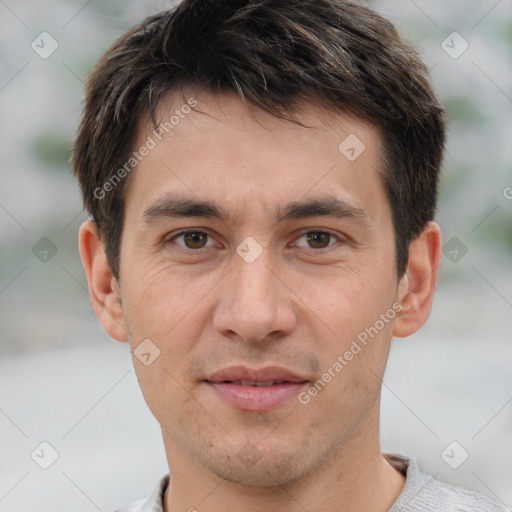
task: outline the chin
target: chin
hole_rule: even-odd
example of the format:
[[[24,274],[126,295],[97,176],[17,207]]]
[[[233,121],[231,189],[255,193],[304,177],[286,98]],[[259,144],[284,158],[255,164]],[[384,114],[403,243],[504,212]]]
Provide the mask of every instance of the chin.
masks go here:
[[[298,480],[310,471],[314,465],[309,469],[305,462],[303,454],[293,453],[284,453],[277,450],[260,451],[248,442],[242,449],[232,454],[213,454],[209,460],[201,462],[208,470],[223,479],[236,484],[259,487],[269,487],[286,485]]]
[[[224,466],[220,472],[215,472],[217,476],[231,483],[247,486],[260,487],[273,487],[287,485],[299,479],[301,475],[279,472],[272,464],[260,465],[257,467],[247,468],[239,463],[230,468]]]

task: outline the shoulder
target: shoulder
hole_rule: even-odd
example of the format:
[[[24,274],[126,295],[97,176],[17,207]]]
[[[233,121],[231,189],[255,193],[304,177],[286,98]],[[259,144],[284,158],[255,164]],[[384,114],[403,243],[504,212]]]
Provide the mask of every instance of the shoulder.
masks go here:
[[[400,461],[403,465],[403,471],[406,476],[406,481],[402,491],[393,505],[388,512],[512,512],[505,505],[482,494],[443,483],[435,478],[424,473],[420,469],[415,458],[402,456],[397,454],[385,454],[386,459],[397,469]]]
[[[479,493],[438,482],[438,487],[440,498],[443,503],[443,511],[452,512],[510,512],[510,509],[501,503]]]

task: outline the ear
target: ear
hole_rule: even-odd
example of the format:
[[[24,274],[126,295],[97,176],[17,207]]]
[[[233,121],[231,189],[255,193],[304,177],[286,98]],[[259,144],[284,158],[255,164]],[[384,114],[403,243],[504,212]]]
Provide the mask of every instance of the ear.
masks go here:
[[[96,223],[89,219],[81,225],[79,232],[79,249],[87,279],[90,296],[93,308],[102,326],[111,337],[119,341],[128,341],[123,315],[120,290],[117,281],[113,275],[102,244],[98,234]]]
[[[399,282],[398,293],[398,300],[403,307],[397,316],[394,324],[393,335],[397,337],[406,337],[417,331],[426,321],[430,313],[439,271],[441,256],[441,228],[434,222],[429,222],[419,236],[410,243],[409,252],[409,259],[406,272]]]

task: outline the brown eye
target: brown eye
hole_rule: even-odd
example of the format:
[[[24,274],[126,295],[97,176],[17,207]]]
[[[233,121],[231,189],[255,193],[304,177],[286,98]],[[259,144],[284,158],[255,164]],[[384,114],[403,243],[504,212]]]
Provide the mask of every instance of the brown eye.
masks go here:
[[[175,242],[179,245],[188,249],[201,249],[208,246],[206,244],[209,236],[207,233],[198,231],[181,232],[170,240],[175,241],[179,239],[183,239],[183,243]]]
[[[328,250],[338,241],[343,239],[327,231],[310,231],[302,234],[297,240],[294,245],[303,249],[317,251],[315,252],[320,252],[323,250]],[[305,240],[305,242],[300,242],[301,240]]]
[[[331,234],[326,232],[310,232],[306,234],[307,243],[308,242],[312,248],[323,248],[328,247],[331,238]]]

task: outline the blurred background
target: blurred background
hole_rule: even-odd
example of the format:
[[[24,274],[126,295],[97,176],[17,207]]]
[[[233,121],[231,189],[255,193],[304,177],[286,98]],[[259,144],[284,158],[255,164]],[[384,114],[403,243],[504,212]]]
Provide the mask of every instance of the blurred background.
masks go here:
[[[68,161],[82,106],[84,78],[95,62],[117,37],[144,17],[170,6],[170,2],[131,0],[49,0],[45,2],[0,0],[0,333],[0,511],[108,511],[147,495],[167,470],[160,429],[144,403],[133,369],[128,345],[112,341],[101,328],[92,311],[77,246],[79,224],[87,218]],[[512,506],[512,111],[512,2],[508,0],[373,0],[368,4],[392,21],[421,52],[450,117],[449,144],[441,183],[438,219],[444,234],[444,254],[436,298],[430,320],[421,331],[407,339],[394,339],[382,393],[382,450],[415,456],[423,470],[441,480],[477,491]]]

